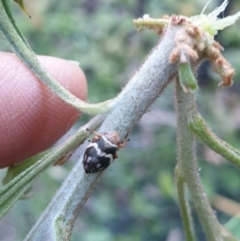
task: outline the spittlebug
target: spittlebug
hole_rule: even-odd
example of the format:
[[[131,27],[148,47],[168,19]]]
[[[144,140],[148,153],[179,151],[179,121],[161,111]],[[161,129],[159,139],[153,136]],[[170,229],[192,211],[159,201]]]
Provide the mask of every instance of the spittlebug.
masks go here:
[[[111,131],[103,134],[99,134],[94,131],[95,136],[94,136],[90,142],[90,143],[85,151],[83,159],[83,166],[86,174],[87,173],[95,173],[101,171],[105,169],[118,157],[117,155],[117,151],[121,148],[126,146],[126,140],[124,141],[120,141],[120,139],[119,135],[117,131]],[[92,130],[86,129],[90,131]]]

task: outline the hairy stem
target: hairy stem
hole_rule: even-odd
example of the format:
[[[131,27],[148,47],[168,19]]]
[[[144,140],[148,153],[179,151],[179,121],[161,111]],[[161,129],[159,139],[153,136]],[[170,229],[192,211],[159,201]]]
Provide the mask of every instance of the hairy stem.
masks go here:
[[[88,135],[87,128],[95,129],[100,125],[105,117],[104,115],[100,115],[95,117],[87,124],[78,130],[74,135],[70,137],[62,144],[54,148],[50,151],[46,151],[42,156],[41,153],[36,156],[40,158],[35,158],[36,160],[27,168],[18,175],[11,181],[4,186],[4,187],[0,189],[0,217],[2,217],[11,207],[23,194],[29,187],[36,178],[44,171],[52,165],[62,157],[76,149],[86,138]],[[26,163],[22,163],[23,167]]]
[[[22,33],[18,27],[11,13],[11,9],[10,2],[9,0],[2,0],[2,3],[5,9],[6,13],[7,14],[9,19],[12,24],[12,25],[17,33],[18,33],[19,36],[28,48],[31,49],[30,46]]]
[[[25,39],[21,33],[19,32],[15,22],[12,21],[11,10],[7,1],[5,0],[0,0],[0,31],[3,37],[7,42],[12,50],[29,68],[44,84],[68,104],[82,112],[90,114],[95,114],[107,112],[114,104],[114,99],[106,101],[101,103],[95,104],[90,104],[83,101],[79,99],[72,94],[62,86],[55,80],[46,72],[34,53],[30,48],[29,44],[26,44]]]
[[[199,218],[207,237],[209,241],[233,240],[236,241],[236,239],[221,226],[218,221],[212,209],[204,191],[199,175],[198,171],[198,167],[196,157],[196,148],[194,134],[190,130],[188,126],[188,115],[196,111],[195,96],[191,93],[185,93],[181,87],[178,78],[175,83],[175,88],[176,100],[175,102],[177,114],[177,139],[178,157],[177,155],[179,172],[183,175],[186,183],[188,187],[191,197]]]
[[[219,154],[235,165],[240,168],[240,154],[239,150],[235,149],[230,145],[222,140],[213,133],[210,128],[208,128],[202,117],[195,111],[191,113],[191,114],[188,118],[188,124],[191,131],[205,144],[211,149]]]
[[[177,190],[178,195],[179,207],[181,213],[184,230],[186,241],[194,241],[196,240],[191,213],[191,208],[190,210],[189,202],[186,196],[186,188],[185,184],[186,184],[184,180],[183,173],[180,173],[178,168],[176,165],[175,172],[175,178]]]
[[[147,112],[149,107],[164,89],[170,81],[177,73],[177,66],[173,65],[168,62],[168,57],[174,47],[174,37],[180,27],[170,26],[166,31],[160,43],[156,46],[140,69],[138,70],[119,95],[117,105],[108,114],[98,132],[102,133],[114,130],[119,132],[121,139],[125,139],[128,134],[140,118]],[[69,175],[43,214],[27,236],[25,240],[28,241],[32,240],[36,241],[47,240],[67,240],[70,236],[74,221],[97,184],[104,172],[100,172],[92,174],[85,174],[82,164],[82,156],[79,161]],[[57,235],[65,233],[65,237],[61,237]]]

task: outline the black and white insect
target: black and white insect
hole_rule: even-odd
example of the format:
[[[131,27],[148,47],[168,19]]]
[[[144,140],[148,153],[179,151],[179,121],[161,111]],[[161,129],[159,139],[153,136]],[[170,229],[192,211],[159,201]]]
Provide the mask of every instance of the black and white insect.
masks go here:
[[[87,173],[95,173],[101,171],[105,169],[118,157],[117,155],[117,151],[121,148],[126,146],[126,140],[124,141],[120,141],[120,139],[119,135],[117,131],[112,131],[102,134],[98,134],[97,132],[93,131],[95,135],[90,142],[90,143],[85,151],[83,159],[83,166],[86,174]],[[86,129],[90,131],[92,130]]]

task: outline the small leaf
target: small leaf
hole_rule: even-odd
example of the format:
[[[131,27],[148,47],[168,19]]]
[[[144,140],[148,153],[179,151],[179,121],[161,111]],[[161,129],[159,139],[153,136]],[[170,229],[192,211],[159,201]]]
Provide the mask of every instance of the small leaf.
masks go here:
[[[182,88],[185,93],[190,93],[194,92],[197,88],[198,87],[196,78],[195,77],[192,71],[189,63],[187,62],[183,63],[180,63],[179,66],[179,75],[180,83]]]
[[[9,167],[7,172],[5,176],[2,181],[2,183],[4,186],[6,185],[16,177],[27,169],[41,159],[53,149],[54,148],[50,148],[50,149],[33,156],[22,162],[13,166]],[[32,186],[29,186],[23,193],[20,197],[20,199],[27,199],[31,197],[33,193],[32,190]]]
[[[26,16],[27,14],[30,19],[31,17],[28,12],[27,12],[23,2],[23,0],[14,0],[20,7],[20,8],[25,12]]]
[[[41,159],[47,154],[51,151],[53,150],[51,149],[47,149],[49,150],[40,153],[31,157],[20,163],[13,166],[9,167],[7,172],[5,176],[2,181],[2,184],[5,185],[8,183],[21,173],[31,166],[37,161]]]

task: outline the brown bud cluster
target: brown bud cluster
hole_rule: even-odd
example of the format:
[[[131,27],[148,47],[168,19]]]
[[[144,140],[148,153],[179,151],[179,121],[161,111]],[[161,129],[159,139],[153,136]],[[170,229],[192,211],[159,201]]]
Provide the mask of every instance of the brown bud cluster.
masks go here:
[[[210,61],[213,71],[220,75],[222,80],[220,86],[232,86],[232,79],[234,75],[234,71],[228,61],[222,56],[221,51],[223,51],[223,47],[219,43],[214,40],[212,36],[198,26],[195,25],[191,22],[185,17],[181,16],[177,16],[173,15],[170,21],[172,25],[181,25],[181,28],[175,38],[175,47],[172,51],[169,57],[170,64],[187,62],[199,60],[200,61],[207,59]]]

